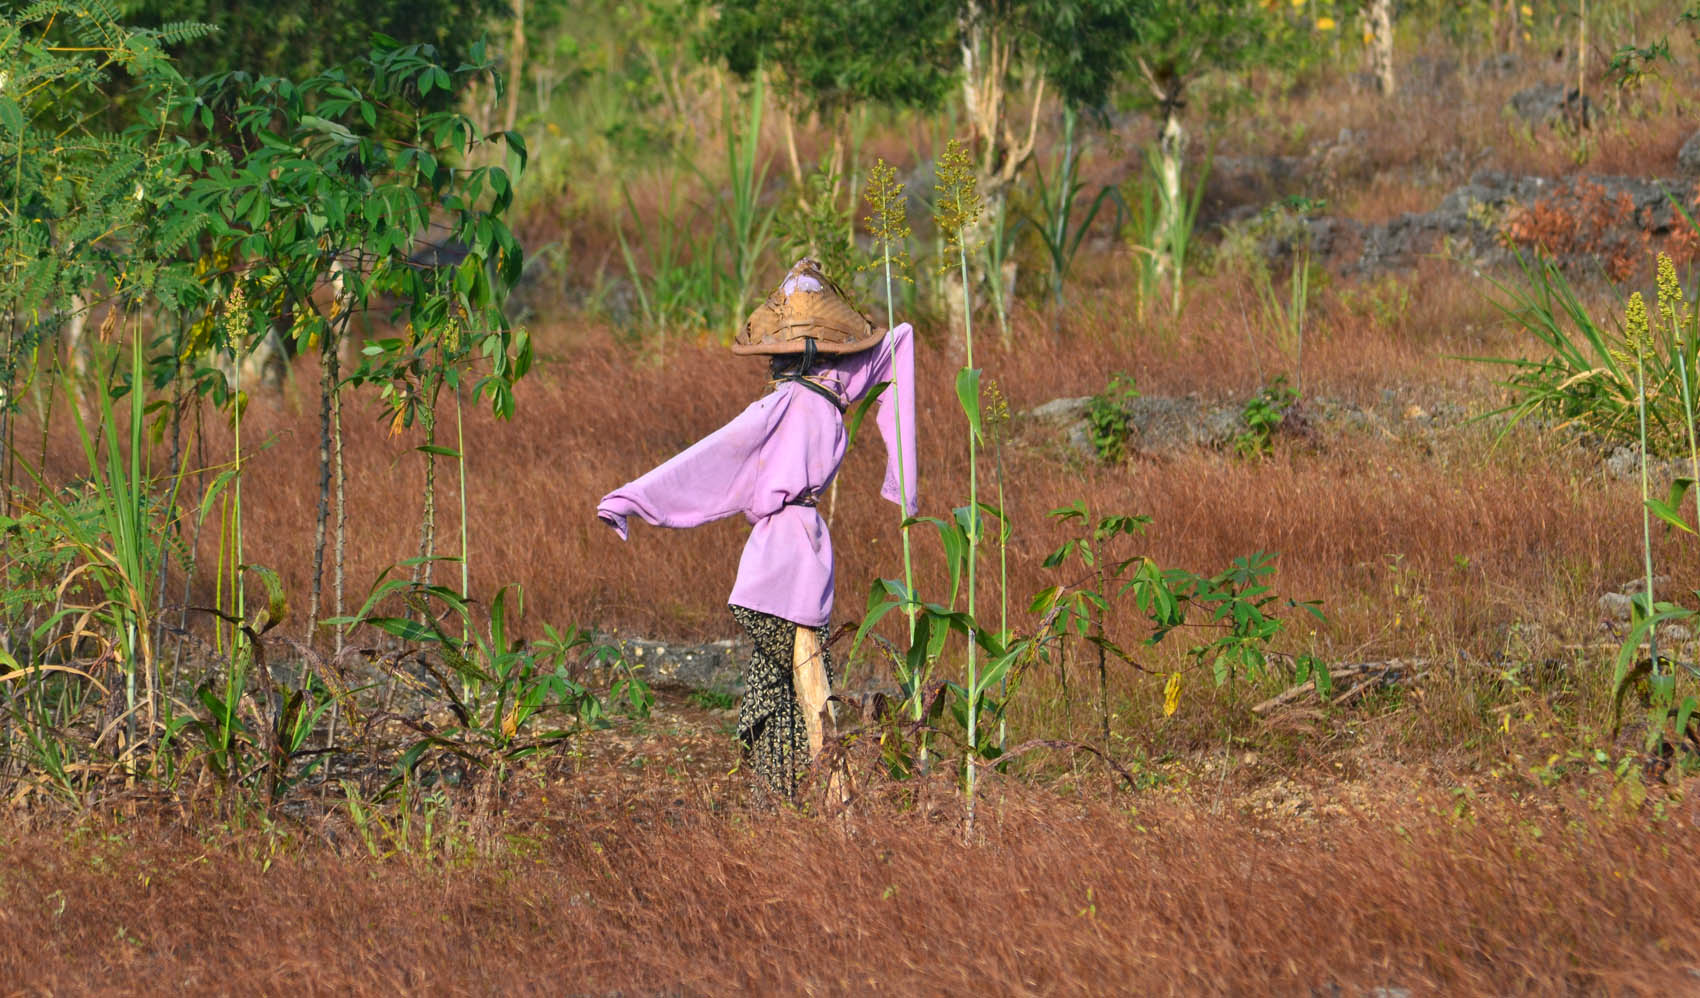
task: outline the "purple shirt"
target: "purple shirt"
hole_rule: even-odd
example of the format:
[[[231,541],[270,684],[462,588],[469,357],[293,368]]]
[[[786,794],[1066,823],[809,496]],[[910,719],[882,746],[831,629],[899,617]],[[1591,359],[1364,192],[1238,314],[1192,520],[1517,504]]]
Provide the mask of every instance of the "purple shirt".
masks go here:
[[[729,423],[645,475],[609,493],[598,505],[597,515],[626,539],[628,517],[636,516],[653,525],[684,529],[742,512],[753,525],[728,602],[811,627],[824,626],[830,619],[834,593],[832,548],[826,523],[815,507],[787,504],[791,499],[823,493],[840,466],[848,440],[842,415],[828,399],[802,385],[787,382],[743,411]],[[874,417],[887,451],[887,469],[881,494],[913,516],[916,510],[916,458],[912,328],[906,322],[890,332],[882,344],[849,356],[819,358],[814,374],[852,405],[882,382],[892,382],[874,403]],[[902,486],[896,445],[898,422],[901,426]]]

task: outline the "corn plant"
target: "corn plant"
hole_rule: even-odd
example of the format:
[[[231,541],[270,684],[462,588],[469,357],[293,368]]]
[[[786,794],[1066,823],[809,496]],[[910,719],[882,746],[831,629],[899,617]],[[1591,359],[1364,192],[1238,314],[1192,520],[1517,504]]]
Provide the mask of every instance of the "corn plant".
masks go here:
[[[68,620],[77,623],[59,639],[74,646],[81,637],[96,637],[108,650],[101,657],[117,664],[123,686],[125,733],[123,757],[132,763],[139,747],[136,729],[139,714],[150,734],[159,716],[158,674],[151,622],[157,566],[164,553],[163,533],[156,526],[155,480],[144,459],[145,371],[139,325],[132,323],[125,419],[121,424],[111,392],[101,392],[98,399],[99,426],[91,428],[76,405],[70,405],[88,471],[87,488],[94,516],[81,515],[36,469],[29,469],[42,492],[42,507],[62,545],[75,552],[75,563],[59,586],[61,593],[78,580],[95,600],[88,605],[64,604],[37,629],[37,635],[46,636]],[[74,390],[67,376],[62,387],[68,397]]]
[[[1055,167],[1054,182],[1048,182],[1042,165],[1035,165],[1036,207],[1027,216],[1045,248],[1050,269],[1049,280],[1054,307],[1059,313],[1064,303],[1064,286],[1079,248],[1106,203],[1116,207],[1116,220],[1113,231],[1120,231],[1127,210],[1120,193],[1114,186],[1104,185],[1076,222],[1075,217],[1081,192],[1085,189],[1085,183],[1079,179],[1079,161],[1083,152],[1076,140],[1077,111],[1071,106],[1065,106],[1061,161]]]
[[[1157,301],[1166,278],[1170,316],[1178,316],[1184,301],[1184,269],[1191,249],[1204,190],[1210,174],[1211,156],[1207,158],[1189,194],[1177,187],[1181,197],[1172,207],[1168,204],[1163,169],[1158,151],[1148,148],[1145,152],[1145,170],[1130,179],[1132,198],[1118,197],[1118,205],[1125,213],[1127,238],[1135,258],[1134,273],[1139,317],[1144,320],[1149,305]]]
[[[896,579],[878,579],[872,584],[866,611],[857,633],[851,658],[887,614],[899,608],[916,612],[916,631],[907,649],[893,655],[901,694],[912,709],[911,727],[918,733],[914,753],[909,752],[903,733],[892,723],[882,734],[882,746],[890,772],[901,778],[926,763],[936,725],[948,711],[963,734],[962,745],[969,773],[978,760],[991,760],[1000,757],[1003,738],[978,722],[986,716],[1001,720],[1008,698],[988,696],[994,687],[1001,687],[1009,675],[1033,653],[1031,639],[1007,639],[957,606],[970,564],[970,535],[976,518],[967,507],[957,507],[949,520],[932,517],[916,517],[915,523],[933,526],[939,539],[949,585],[948,597],[943,604],[927,600]],[[985,652],[986,670],[973,670],[967,683],[936,682],[931,679],[953,636],[963,638],[976,653]]]
[[[1305,334],[1307,330],[1314,272],[1309,231],[1302,224],[1303,215],[1312,203],[1302,200],[1299,204],[1299,223],[1294,240],[1293,256],[1285,297],[1279,293],[1269,267],[1260,261],[1254,264],[1252,273],[1267,325],[1274,330],[1278,346],[1292,358],[1293,379],[1299,391],[1303,390],[1303,359]]]

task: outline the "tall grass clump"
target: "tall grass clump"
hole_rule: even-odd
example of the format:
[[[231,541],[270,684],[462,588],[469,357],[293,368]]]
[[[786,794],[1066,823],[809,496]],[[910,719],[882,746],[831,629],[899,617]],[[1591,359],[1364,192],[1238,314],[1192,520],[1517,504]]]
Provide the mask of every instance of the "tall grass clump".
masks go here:
[[[1514,400],[1497,413],[1510,413],[1512,425],[1532,415],[1545,416],[1611,444],[1634,444],[1644,437],[1640,425],[1644,418],[1646,449],[1653,454],[1667,454],[1681,446],[1683,431],[1681,358],[1694,359],[1700,340],[1693,323],[1660,322],[1648,329],[1644,342],[1632,343],[1624,322],[1604,323],[1597,320],[1553,260],[1543,257],[1519,257],[1522,281],[1493,281],[1500,297],[1493,302],[1514,326],[1526,331],[1543,349],[1537,358],[1476,358],[1510,369],[1504,384]]]

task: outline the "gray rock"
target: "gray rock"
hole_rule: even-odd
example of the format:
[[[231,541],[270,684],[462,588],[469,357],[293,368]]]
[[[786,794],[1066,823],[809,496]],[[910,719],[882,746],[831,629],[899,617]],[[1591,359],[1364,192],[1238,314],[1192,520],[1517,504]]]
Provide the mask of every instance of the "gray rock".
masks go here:
[[[1677,158],[1679,166],[1688,174],[1700,174],[1700,131],[1696,131],[1683,145],[1679,150]]]
[[[1508,104],[1510,111],[1521,120],[1535,128],[1566,124],[1573,128],[1587,127],[1598,120],[1598,109],[1591,99],[1572,88],[1558,83],[1540,83],[1514,93]]]
[[[1628,621],[1632,615],[1632,601],[1630,596],[1620,592],[1613,592],[1603,595],[1598,602],[1598,606],[1602,613],[1607,619],[1615,621]]]
[[[1130,406],[1135,434],[1129,445],[1137,453],[1150,456],[1169,456],[1192,448],[1218,448],[1230,442],[1242,429],[1238,409],[1204,403],[1194,396],[1172,397],[1142,397],[1133,400]]]
[[[1045,403],[1027,412],[1027,417],[1042,424],[1054,426],[1066,426],[1084,418],[1091,401],[1092,396],[1058,398]]]
[[[1132,453],[1149,457],[1167,457],[1193,448],[1218,448],[1226,445],[1243,429],[1238,408],[1206,403],[1195,396],[1140,396],[1126,403],[1133,427],[1126,448]],[[1092,397],[1074,397],[1053,400],[1026,412],[1026,418],[1040,426],[1059,434],[1069,448],[1090,459],[1098,456],[1091,441],[1086,419]]]
[[[676,644],[651,640],[629,639],[624,642],[630,662],[643,667],[643,676],[651,685],[689,690],[701,690],[740,695],[744,692],[742,682],[742,663],[748,652],[747,644],[740,641],[719,641],[696,645]]]
[[[1619,587],[1620,592],[1630,595],[1635,595],[1644,591],[1646,587],[1646,579],[1641,575],[1628,580]],[[1667,589],[1671,583],[1668,575],[1655,575],[1652,580],[1656,593]]]
[[[1609,477],[1621,480],[1638,475],[1640,470],[1640,455],[1638,446],[1625,445],[1616,447],[1604,461],[1604,470]]]
[[[1489,57],[1481,62],[1477,68],[1477,75],[1482,77],[1503,78],[1513,75],[1521,68],[1517,56],[1511,53],[1501,53]]]

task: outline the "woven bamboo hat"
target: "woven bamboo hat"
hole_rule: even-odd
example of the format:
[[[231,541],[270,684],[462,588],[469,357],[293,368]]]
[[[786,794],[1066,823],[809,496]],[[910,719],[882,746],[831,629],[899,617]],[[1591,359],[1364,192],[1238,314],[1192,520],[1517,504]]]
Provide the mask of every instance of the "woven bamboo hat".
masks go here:
[[[842,289],[823,274],[817,261],[804,257],[793,266],[783,281],[751,315],[734,340],[731,350],[738,355],[782,355],[804,353],[811,338],[816,352],[823,355],[844,355],[858,352],[880,343],[887,332],[852,305]]]

